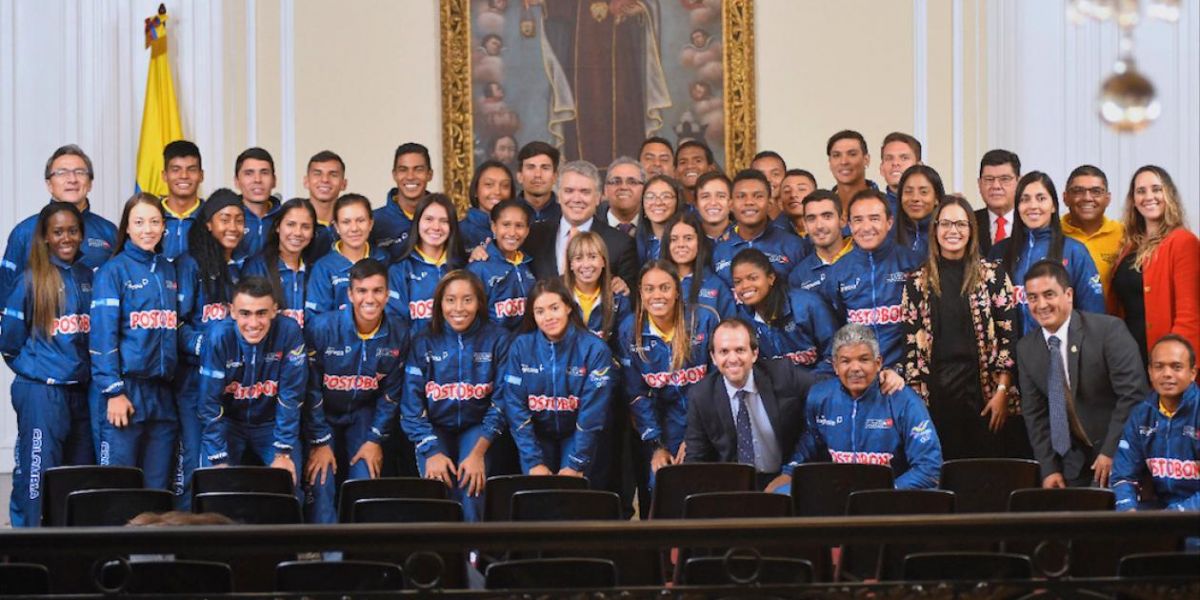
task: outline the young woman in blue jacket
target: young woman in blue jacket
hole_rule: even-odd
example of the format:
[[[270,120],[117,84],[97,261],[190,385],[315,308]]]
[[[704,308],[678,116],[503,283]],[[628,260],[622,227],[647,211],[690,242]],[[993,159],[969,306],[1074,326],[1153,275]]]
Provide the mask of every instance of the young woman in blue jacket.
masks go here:
[[[99,465],[141,466],[146,488],[167,489],[174,461],[178,428],[178,413],[171,388],[178,364],[178,289],[175,267],[159,250],[165,228],[162,204],[153,194],[137,194],[126,203],[118,230],[118,252],[95,272],[90,317],[89,351],[92,358],[92,388],[90,396]]]
[[[524,319],[526,298],[536,280],[531,269],[531,258],[520,250],[528,235],[533,214],[527,206],[518,200],[508,199],[496,203],[491,210],[491,239],[486,246],[487,259],[471,262],[466,268],[482,281],[486,295],[484,307],[487,319],[509,332],[517,330]]]
[[[487,320],[483,285],[476,276],[464,270],[454,270],[442,279],[434,294],[434,314],[427,329],[413,340],[405,367],[406,379],[401,404],[401,423],[403,430],[415,447],[418,469],[422,477],[440,481],[448,487],[452,498],[462,503],[467,521],[479,521],[482,517],[482,494],[491,463],[490,446],[504,430],[504,421],[495,390],[506,355],[509,337],[506,331]]]
[[[660,258],[662,254],[666,222],[677,213],[684,211],[687,206],[683,186],[674,178],[664,175],[656,175],[648,180],[643,188],[641,224],[637,229],[635,238],[638,257],[642,264]]]
[[[522,470],[531,475],[555,474],[582,477],[589,474],[595,458],[598,439],[603,433],[608,414],[607,388],[612,367],[612,353],[605,342],[587,330],[568,289],[557,278],[537,282],[530,294],[523,333],[512,341],[503,373],[502,406],[517,446]]]
[[[508,167],[499,161],[492,159],[484,162],[477,169],[469,187],[470,208],[458,225],[462,236],[464,249],[468,252],[493,238],[492,223],[492,210],[500,202],[514,198],[516,194],[512,174]]]
[[[462,244],[459,234],[455,208],[449,197],[443,194],[430,194],[420,200],[414,213],[412,230],[405,241],[398,259],[389,269],[389,284],[390,296],[388,308],[391,315],[409,324],[410,334],[416,336],[427,327],[433,314],[433,296],[440,279],[450,271],[461,267],[464,262]]]
[[[711,242],[704,233],[703,225],[697,215],[690,211],[681,211],[667,221],[665,228],[667,239],[667,251],[663,257],[674,265],[679,275],[683,300],[689,308],[699,305],[709,306],[722,318],[735,315],[735,306],[732,293],[728,285],[714,273],[711,267]]]
[[[243,276],[265,276],[273,287],[280,313],[294,320],[303,328],[305,321],[306,276],[310,265],[318,221],[315,209],[309,200],[304,198],[294,198],[282,204],[268,234],[266,244],[260,253],[247,261],[242,270]]]
[[[734,257],[731,270],[737,295],[741,302],[738,306],[738,314],[754,327],[759,340],[761,358],[787,358],[803,368],[828,374],[832,373],[829,352],[830,342],[836,330],[837,323],[831,309],[820,295],[799,288],[788,291],[783,280],[775,274],[766,255],[757,249],[749,248],[741,251]]]
[[[92,270],[80,261],[85,222],[77,209],[68,202],[53,202],[43,208],[35,222],[27,265],[8,297],[0,323],[0,352],[15,375],[10,394],[18,425],[10,513],[12,527],[38,526],[41,516],[41,473],[56,466],[93,463],[94,458],[88,414],[86,386],[89,376],[88,334],[91,326],[88,311],[91,300]]]
[[[356,262],[364,258],[372,258],[386,264],[390,261],[385,251],[370,246],[369,241],[374,224],[370,202],[366,197],[358,194],[344,194],[335,203],[334,210],[335,228],[340,239],[334,243],[330,252],[316,261],[306,283],[307,287],[304,307],[306,321],[320,313],[343,308],[347,302],[347,292],[349,285],[349,271]]]
[[[612,285],[613,274],[607,250],[602,238],[594,232],[581,232],[568,242],[566,253],[568,264],[563,281],[580,310],[580,315],[587,328],[607,343],[611,341],[618,325],[631,312],[629,294],[613,292]]]

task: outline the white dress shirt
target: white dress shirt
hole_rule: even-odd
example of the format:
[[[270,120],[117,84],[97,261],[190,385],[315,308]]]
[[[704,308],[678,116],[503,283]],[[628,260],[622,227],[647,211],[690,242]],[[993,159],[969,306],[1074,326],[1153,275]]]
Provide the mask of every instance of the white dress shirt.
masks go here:
[[[623,222],[612,212],[611,205],[606,213],[607,222],[612,228],[616,229],[618,225]],[[633,218],[630,222],[635,228],[639,226],[640,222],[640,214],[635,214]]]
[[[563,216],[560,221],[556,243],[555,255],[558,261],[558,269],[561,275],[566,273],[568,263],[566,253],[570,230],[572,226]],[[577,232],[589,231],[595,218],[591,218],[584,223],[576,227]]]
[[[747,393],[745,400],[750,418],[755,456],[755,469],[761,473],[778,473],[781,468],[781,455],[778,442],[754,381],[753,371],[751,371],[744,386],[736,389],[727,378],[722,378],[726,389],[735,423],[740,407],[735,393],[744,389]]]

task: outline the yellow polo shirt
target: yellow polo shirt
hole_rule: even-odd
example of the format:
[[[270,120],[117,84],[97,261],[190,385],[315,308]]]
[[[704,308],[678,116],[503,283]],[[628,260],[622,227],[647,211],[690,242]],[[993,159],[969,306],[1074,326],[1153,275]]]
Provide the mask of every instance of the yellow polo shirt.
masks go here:
[[[1122,223],[1105,217],[1102,226],[1096,233],[1089,235],[1072,223],[1071,215],[1067,214],[1061,221],[1061,225],[1064,235],[1077,240],[1085,245],[1095,264],[1100,276],[1101,282],[1105,292],[1107,291],[1120,249],[1124,234],[1124,228]]]

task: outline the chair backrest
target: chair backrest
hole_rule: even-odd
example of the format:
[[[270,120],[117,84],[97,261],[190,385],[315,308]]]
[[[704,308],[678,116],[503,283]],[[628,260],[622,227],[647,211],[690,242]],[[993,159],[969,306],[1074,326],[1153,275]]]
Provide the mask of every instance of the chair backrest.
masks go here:
[[[1192,552],[1157,552],[1151,553],[1132,554],[1122,557],[1118,564],[1118,577],[1179,577],[1200,578],[1200,553]]]
[[[193,511],[197,513],[212,512],[224,515],[240,523],[272,525],[283,524],[298,524],[302,522],[299,503],[295,496],[288,494],[279,494],[252,492],[213,492],[196,495],[193,504]]]
[[[682,518],[689,519],[778,517],[788,517],[792,515],[792,502],[790,497],[774,493],[760,492],[707,492],[686,496]]]
[[[0,596],[35,595],[44,595],[50,593],[50,579],[48,567],[40,564],[16,563],[0,563]]]
[[[123,526],[134,517],[145,512],[167,512],[173,509],[173,495],[165,490],[147,489],[94,489],[71,492],[67,498],[67,526]]]
[[[724,556],[690,558],[684,563],[682,582],[686,585],[727,585],[750,580],[763,584],[804,584],[813,582],[813,567],[809,561],[791,558],[767,557],[757,558],[737,556],[731,557],[727,563]]]
[[[616,569],[612,561],[600,559],[576,558],[548,558],[497,562],[488,566],[485,576],[486,582],[485,587],[490,590],[503,589],[557,589],[608,588],[616,586]]]
[[[795,467],[792,477],[792,495],[795,516],[840,516],[846,514],[847,498],[852,492],[879,489],[894,489],[894,474],[889,466],[847,463],[808,463]]]
[[[194,501],[199,494],[223,492],[252,492],[282,494],[293,494],[292,475],[283,469],[260,466],[227,466],[194,469],[191,493]]]
[[[514,475],[492,476],[487,479],[484,510],[484,521],[511,521],[511,499],[513,494],[520,491],[556,489],[569,489],[582,490],[588,488],[588,481],[583,478],[555,475],[547,476]]]
[[[917,514],[949,514],[955,511],[955,497],[953,492],[942,490],[894,490],[864,490],[851,493],[848,498],[846,508],[846,515],[894,515]]]
[[[753,466],[733,463],[687,463],[664,466],[655,473],[655,482],[649,515],[650,519],[677,519],[683,517],[685,500],[690,495],[709,492],[736,491],[754,491],[755,483],[755,471]]]
[[[1057,488],[1022,489],[1011,492],[1007,509],[1011,512],[1047,512],[1070,511],[1113,511],[1115,506],[1115,496],[1110,490],[1095,488]]]
[[[382,562],[349,560],[351,561],[291,561],[278,564],[276,568],[276,590],[283,592],[343,592],[398,591],[404,588],[403,572],[398,565]]]
[[[987,552],[927,552],[909,554],[904,558],[903,576],[905,580],[920,581],[981,581],[1023,579],[1032,578],[1033,569],[1030,559],[1026,556],[1018,554]]]
[[[227,594],[232,592],[232,571],[228,564],[217,562],[186,560],[165,561],[111,562],[104,565],[101,572],[101,580],[108,589],[120,589],[122,593],[137,594]]]
[[[1038,462],[1032,460],[997,458],[977,458],[946,461],[942,467],[940,488],[956,493],[956,513],[1003,512],[1007,510],[1009,494],[1017,489],[1040,488],[1040,475]]]
[[[345,480],[341,487],[338,503],[338,518],[341,523],[353,522],[352,513],[355,502],[364,499],[403,498],[414,499],[449,499],[446,484],[435,480],[416,477],[391,477],[387,478]]]
[[[144,484],[142,470],[133,467],[83,465],[56,467],[45,470],[42,474],[42,526],[65,526],[67,522],[67,499],[70,492],[92,489],[142,488]]]
[[[390,498],[386,499],[371,499],[357,500],[352,511],[354,523],[415,523],[438,522],[463,522],[463,512],[461,504],[455,501],[447,500],[417,499],[403,499]]]
[[[529,490],[514,493],[512,497],[511,517],[513,521],[557,521],[580,520],[616,520],[620,518],[620,497],[613,492],[594,490]]]

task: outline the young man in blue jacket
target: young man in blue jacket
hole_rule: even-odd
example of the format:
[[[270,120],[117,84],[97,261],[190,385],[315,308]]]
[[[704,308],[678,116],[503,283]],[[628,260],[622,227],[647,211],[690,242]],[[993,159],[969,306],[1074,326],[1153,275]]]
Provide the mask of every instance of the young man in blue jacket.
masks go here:
[[[388,320],[383,316],[388,296],[386,267],[377,260],[367,258],[359,261],[349,270],[349,304],[343,309],[318,314],[305,330],[309,369],[304,429],[307,457],[304,481],[310,487],[309,521],[319,523],[337,523],[336,499],[337,480],[378,478],[383,460],[382,443],[393,430],[403,389],[403,369],[408,343],[407,330],[400,320]]]
[[[412,221],[418,202],[428,194],[427,187],[433,176],[429,151],[423,144],[408,142],[397,147],[394,156],[392,176],[396,184],[387,194],[385,206],[374,210],[373,217],[374,223],[369,240],[370,246],[386,253],[390,261],[394,262],[400,258],[412,225]]]
[[[771,195],[771,186],[764,173],[751,169],[740,171],[734,178],[732,191],[733,201],[733,214],[736,224],[731,230],[728,238],[718,242],[713,251],[714,272],[732,288],[732,260],[741,251],[748,248],[758,249],[766,255],[781,281],[787,281],[792,270],[805,256],[804,244],[798,236],[771,225],[768,206]]]
[[[809,462],[826,462],[886,465],[893,469],[896,489],[935,489],[939,483],[942,458],[939,438],[924,403],[914,391],[906,386],[891,394],[881,392],[878,377],[882,364],[878,343],[872,331],[864,325],[848,324],[838,331],[833,340],[833,358],[837,379],[828,379],[812,387],[807,398],[805,428],[790,463],[783,467],[783,474],[790,476],[796,466]]]
[[[1151,348],[1149,375],[1153,390],[1145,401],[1133,408],[1118,446],[1111,478],[1118,511],[1161,509],[1185,511],[1200,511],[1200,389],[1196,382],[1197,372],[1195,351],[1184,337],[1168,333]],[[1153,484],[1153,490],[1139,489],[1139,483],[1148,475]]]
[[[247,277],[236,285],[231,304],[232,321],[224,320],[212,324],[204,341],[201,369],[199,411],[203,425],[201,459],[203,466],[238,465],[247,447],[266,465],[288,470],[295,483],[299,460],[299,437],[300,415],[308,375],[305,350],[301,329],[293,319],[279,316],[270,283],[264,277]]]

